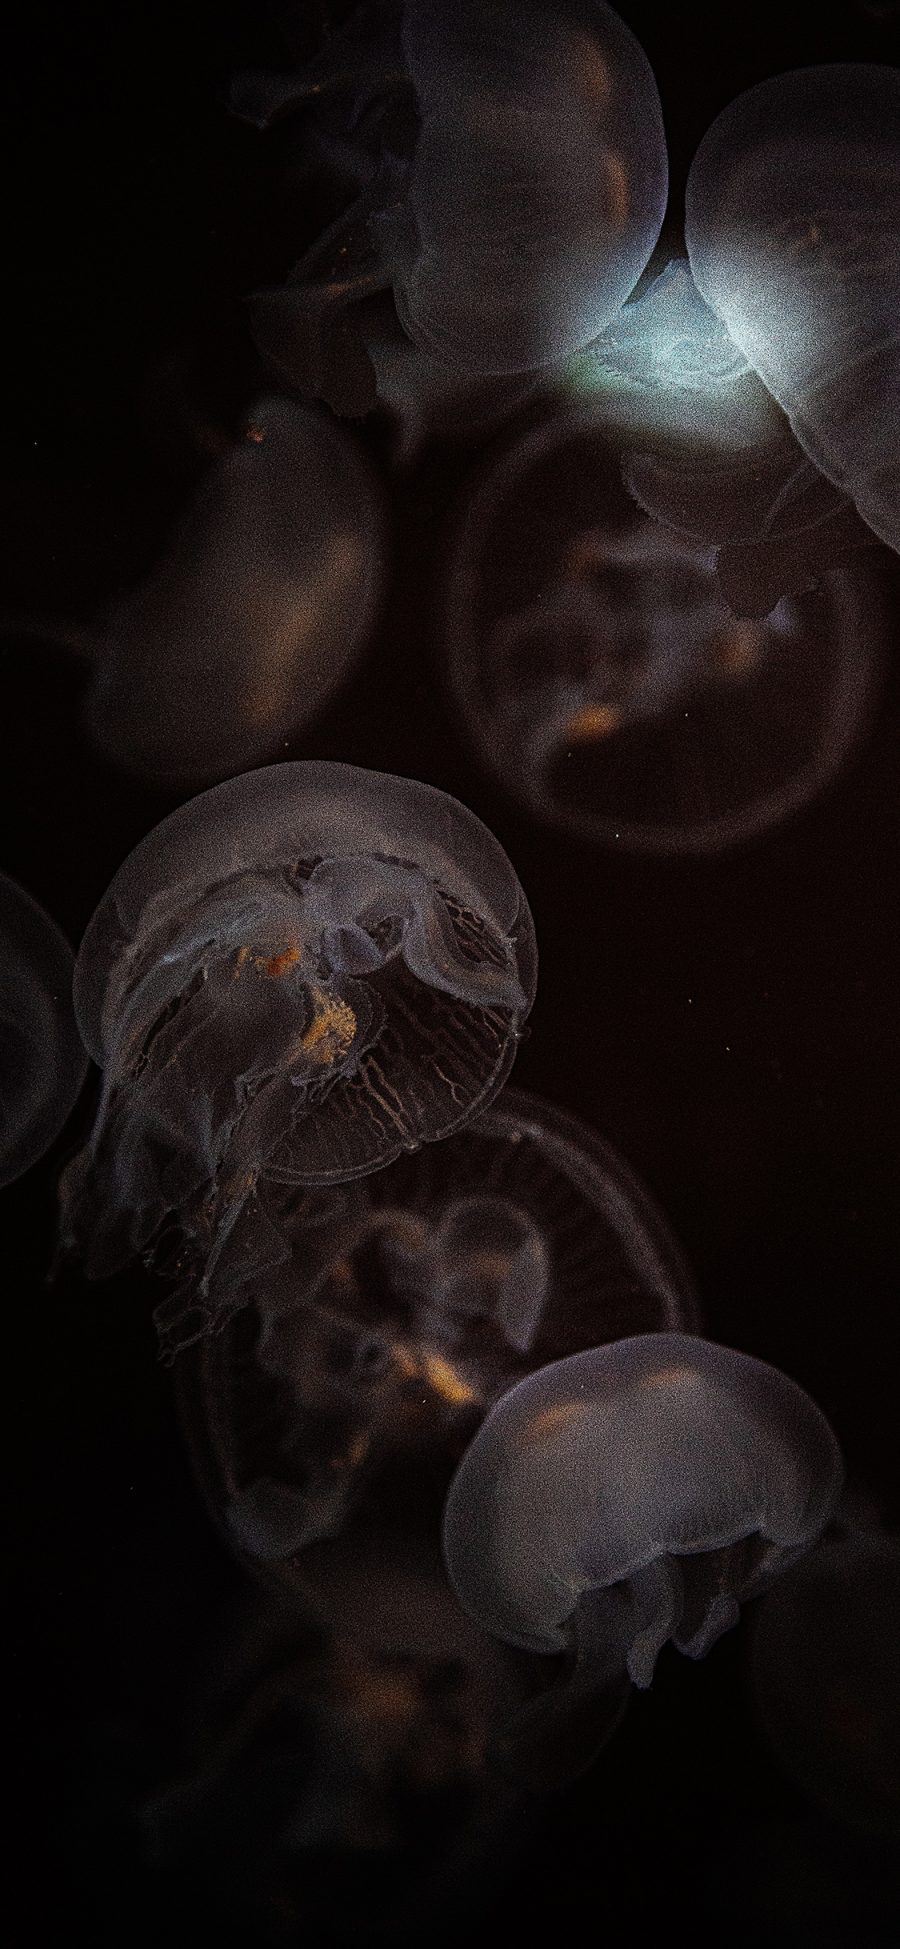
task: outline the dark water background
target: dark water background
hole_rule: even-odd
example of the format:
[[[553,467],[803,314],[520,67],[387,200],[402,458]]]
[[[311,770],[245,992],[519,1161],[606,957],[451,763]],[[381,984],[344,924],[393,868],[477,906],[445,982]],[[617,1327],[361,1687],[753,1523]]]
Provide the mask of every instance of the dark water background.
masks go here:
[[[626,1156],[659,1201],[696,1272],[708,1334],[783,1366],[831,1417],[854,1477],[889,1525],[900,1518],[898,1455],[900,679],[895,656],[871,739],[829,795],[773,837],[711,863],[622,858],[538,829],[475,765],[437,682],[437,597],[446,539],[479,453],[442,446],[391,487],[394,568],[381,628],[348,692],[284,755],[338,759],[423,778],[470,804],[507,847],[533,908],[541,959],[539,994],[513,1080],[579,1113]],[[8,352],[0,457],[3,607],[84,618],[147,570],[203,462],[184,434],[183,400],[229,427],[261,381],[239,299],[281,272],[296,253],[280,226],[272,156],[224,107],[228,74],[280,58],[275,12],[240,5],[116,6],[31,6],[5,59],[4,247]],[[169,1374],[158,1366],[143,1279],[47,1290],[56,1173],[84,1124],[85,1109],[41,1165],[0,1199],[5,1297],[12,1654],[5,1663],[8,1699],[23,1745],[7,1781],[23,1819],[28,1868],[22,1943],[249,1944],[255,1931],[194,1891],[193,1906],[166,1905],[128,1840],[127,1807],[177,1765],[184,1708],[218,1622],[241,1583],[198,1503],[179,1439]],[[537,1942],[676,1932],[695,1944],[895,1945],[900,1938],[898,1871],[887,1850],[830,1820],[784,1778],[755,1727],[746,1687],[744,1633],[735,1632],[698,1668],[670,1654],[594,1773],[529,1817],[529,1848],[469,1932],[490,1942],[527,1906]],[[81,676],[69,658],[9,641],[2,646],[2,865],[43,902],[75,943],[117,863],[175,801],[133,785],[94,759],[76,729]],[[840,1],[811,29],[796,4],[643,6],[619,8],[644,45],[661,86],[676,199],[696,144],[716,112],[747,85],[787,67],[830,59],[900,60],[900,27],[887,10]],[[900,565],[882,553],[896,637],[900,625]],[[382,457],[384,436],[372,426],[362,437]],[[322,1919],[296,1940],[328,1940]]]

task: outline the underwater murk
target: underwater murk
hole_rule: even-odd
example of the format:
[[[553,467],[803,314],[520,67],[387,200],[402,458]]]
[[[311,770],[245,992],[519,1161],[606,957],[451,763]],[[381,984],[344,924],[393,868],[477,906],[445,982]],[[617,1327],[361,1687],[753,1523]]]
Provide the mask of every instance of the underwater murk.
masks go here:
[[[900,1937],[900,1486],[897,1449],[900,995],[900,18],[888,0],[736,9],[597,0],[306,0],[261,7],[195,4],[182,11],[34,10],[8,60],[10,360],[3,451],[0,1223],[7,1294],[11,1655],[17,1940],[153,1949],[280,1949],[679,1934],[704,1949],[895,1949]]]

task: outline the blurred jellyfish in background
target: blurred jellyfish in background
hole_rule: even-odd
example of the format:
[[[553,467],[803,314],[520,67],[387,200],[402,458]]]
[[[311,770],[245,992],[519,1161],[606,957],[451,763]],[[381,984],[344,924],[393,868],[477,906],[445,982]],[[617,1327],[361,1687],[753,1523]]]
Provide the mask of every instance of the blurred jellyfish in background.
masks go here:
[[[27,1171],[46,1151],[63,1126],[81,1090],[88,1064],[75,1023],[72,1007],[73,954],[68,942],[46,911],[17,882],[0,873],[0,1186],[9,1184]]]
[[[234,1314],[224,1329],[181,1356],[176,1369],[182,1420],[205,1501],[228,1542],[250,1565],[292,1585],[298,1571],[319,1588],[339,1577],[340,1554],[329,1545],[297,1566],[296,1554],[356,1523],[356,1533],[403,1519],[437,1536],[443,1497],[456,1462],[492,1402],[531,1369],[583,1347],[634,1332],[692,1326],[697,1318],[690,1278],[662,1218],[621,1159],[584,1126],[537,1099],[508,1090],[463,1131],[358,1183],[317,1192],[261,1183],[222,1256],[210,1302],[218,1319]],[[263,1225],[286,1242],[283,1262],[261,1268],[252,1230]]]
[[[208,1265],[208,1281],[191,1294],[191,1323],[167,1320],[169,1343],[210,1327],[215,1260],[262,1174],[283,1185],[324,1185],[379,1170],[402,1151],[453,1133],[494,1096],[507,1076],[535,990],[536,960],[532,922],[521,886],[498,842],[466,807],[427,785],[338,764],[297,762],[247,773],[187,803],[151,832],[119,869],[87,928],[75,968],[75,1009],[82,1037],[104,1078],[91,1141],[63,1174],[62,1245],[84,1257],[88,1277],[105,1276],[159,1243],[167,1220],[174,1253],[188,1239]]]
[[[483,412],[494,381],[501,409],[515,394],[508,382],[556,364],[597,336],[632,291],[655,246],[666,207],[667,161],[658,90],[646,57],[629,29],[602,0],[367,0],[298,73],[243,76],[232,91],[236,110],[263,128],[293,110],[300,111],[302,140],[349,185],[349,204],[278,289],[256,294],[251,313],[256,343],[282,374],[343,412],[365,412],[381,400],[414,421],[429,417],[444,392],[460,414],[471,386],[476,412]]]
[[[751,1642],[752,1685],[762,1725],[779,1761],[802,1787],[840,1819],[868,1833],[900,1841],[900,1677],[897,1670],[900,1641],[900,1538],[870,1531],[849,1528],[829,1536],[760,1601],[753,1623]]]
[[[616,480],[605,439],[590,419],[572,415],[553,419],[521,438],[488,472],[472,496],[449,566],[444,627],[448,673],[455,701],[483,761],[538,818],[602,843],[657,852],[710,852],[763,833],[816,796],[853,752],[867,729],[880,660],[882,611],[871,579],[857,563],[802,595],[781,598],[766,617],[738,616],[724,598],[712,554],[632,510]]]
[[[165,787],[189,787],[226,776],[272,753],[279,741],[296,734],[319,712],[352,670],[371,630],[382,588],[385,523],[376,481],[350,437],[325,417],[288,400],[268,398],[253,407],[243,438],[230,446],[205,477],[165,558],[146,584],[106,613],[96,634],[80,633],[94,665],[86,706],[86,728],[96,748],[128,772]]]
[[[387,1649],[328,1628],[298,1606],[247,1600],[208,1649],[203,1688],[188,1714],[180,1773],[148,1791],[131,1813],[145,1899],[153,1900],[162,1925],[169,1911],[196,1913],[201,1941],[226,1914],[230,1929],[242,1925],[253,1942],[420,1940],[423,1927],[445,1939],[473,1918],[507,1865],[509,1817],[516,1800],[509,1784],[485,1766],[485,1753],[498,1722],[522,1697],[514,1663],[501,1647],[486,1647],[438,1578],[412,1567],[396,1583],[397,1614],[408,1622]],[[415,1619],[420,1608],[432,1624],[426,1646],[418,1642]]]
[[[620,433],[626,452],[624,479],[642,508],[703,542],[774,545],[781,592],[809,581],[843,552],[875,536],[896,549],[900,543],[900,474],[896,457],[900,388],[897,264],[900,242],[900,70],[861,63],[820,66],[778,75],[745,92],[722,112],[702,140],[689,171],[685,202],[686,261],[677,258],[643,287],[597,339],[568,363],[566,389],[589,396],[599,417]]]
[[[649,1688],[658,1654],[667,1642],[699,1660],[738,1619],[740,1603],[769,1584],[817,1540],[833,1512],[842,1483],[841,1456],[828,1422],[801,1388],[767,1363],[690,1335],[644,1334],[573,1355],[530,1374],[495,1405],[462,1459],[446,1500],[443,1540],[449,1578],[468,1614],[501,1640],[536,1653],[569,1655],[569,1675],[528,1707],[504,1736],[510,1762],[534,1776],[566,1762],[586,1716],[596,1744],[601,1744],[621,1718],[629,1684]]]

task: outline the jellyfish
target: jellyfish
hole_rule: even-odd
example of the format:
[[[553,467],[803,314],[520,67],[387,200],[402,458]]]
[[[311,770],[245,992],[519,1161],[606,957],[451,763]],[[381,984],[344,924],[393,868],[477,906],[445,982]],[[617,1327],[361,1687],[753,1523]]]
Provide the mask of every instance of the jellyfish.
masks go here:
[[[500,382],[550,366],[597,335],[632,290],[653,250],[663,219],[667,190],[667,161],[658,91],[644,52],[619,16],[597,0],[375,0],[357,10],[301,73],[243,76],[232,93],[237,111],[263,128],[292,109],[303,110],[306,140],[357,192],[349,206],[297,264],[286,285],[253,298],[253,328],[260,350],[305,390],[320,391],[339,411],[366,411],[387,391],[415,407],[417,366],[403,357],[408,343],[419,353],[425,390],[433,389],[441,366],[454,386],[459,376]],[[390,375],[397,358],[405,367],[398,383]]]
[[[142,1252],[191,1240],[206,1259],[210,1294],[216,1257],[261,1176],[286,1185],[328,1185],[378,1170],[404,1150],[450,1135],[492,1098],[506,1078],[534,994],[536,963],[531,917],[518,880],[497,841],[466,807],[425,784],[337,764],[300,762],[269,767],[237,777],[186,803],[154,829],[120,867],[87,928],[75,967],[75,1009],[84,1044],[104,1075],[91,1141],[67,1169],[62,1186],[63,1245],[82,1254],[89,1277],[106,1276]]]
[[[424,1526],[437,1532],[441,1506],[455,1463],[491,1404],[529,1370],[589,1345],[639,1331],[687,1328],[697,1320],[691,1279],[664,1221],[622,1159],[584,1126],[545,1102],[509,1088],[462,1131],[357,1183],[317,1190],[260,1185],[216,1268],[215,1314],[225,1325],[178,1358],[176,1379],[182,1422],[204,1500],[230,1547],[266,1580],[331,1589],[344,1561],[333,1540],[355,1525],[353,1551],[377,1508],[380,1527],[408,1502],[407,1478],[429,1483]],[[284,1241],[281,1262],[261,1252],[260,1237]]]
[[[0,874],[0,1178],[0,1187],[20,1177],[44,1154],[65,1123],[82,1088],[88,1061],[76,1029],[71,1000],[74,959],[68,942],[46,911],[13,879]]]
[[[145,585],[110,611],[89,645],[94,671],[86,705],[86,729],[99,750],[128,772],[168,787],[197,786],[251,766],[318,715],[358,659],[372,626],[383,578],[384,521],[375,482],[349,436],[316,412],[284,399],[267,398],[253,407],[244,435],[207,474],[166,557]]]
[[[633,510],[620,487],[610,449],[590,416],[571,414],[555,416],[523,437],[491,468],[472,496],[451,558],[445,604],[447,672],[455,704],[486,766],[540,819],[608,845],[662,853],[709,853],[762,834],[813,799],[838,773],[865,736],[877,690],[883,621],[876,583],[859,559],[801,594],[780,597],[767,615],[738,615],[725,598],[714,554]]]
[[[898,1622],[900,1618],[900,1538],[881,1533],[840,1527],[807,1556],[759,1603],[752,1627],[751,1652],[752,1686],[763,1727],[780,1761],[801,1786],[839,1818],[869,1833],[900,1839],[900,1685],[897,1672]]]
[[[570,1655],[569,1680],[541,1695],[508,1732],[512,1760],[542,1764],[588,1702],[606,1732],[618,1723],[629,1684],[648,1689],[660,1650],[670,1640],[686,1655],[699,1660],[738,1619],[740,1605],[782,1573],[818,1539],[834,1508],[842,1482],[841,1452],[823,1414],[795,1382],[762,1361],[696,1337],[647,1333],[575,1354],[526,1376],[492,1408],[461,1461],[446,1499],[442,1542],[450,1580],[464,1609],[492,1635],[532,1653]]]
[[[273,1912],[279,1921],[276,1933],[332,1942],[420,1941],[423,1919],[447,1941],[474,1919],[487,1895],[495,1853],[508,1844],[509,1824],[520,1797],[483,1759],[494,1725],[522,1693],[511,1661],[500,1646],[486,1648],[453,1600],[437,1570],[411,1563],[395,1587],[397,1613],[408,1622],[389,1649],[344,1629],[321,1629],[305,1610],[256,1598],[233,1613],[207,1653],[199,1693],[188,1706],[178,1773],[143,1793],[130,1818],[143,1870],[183,1906],[186,1886],[197,1893],[207,1914],[223,1903],[255,1942]],[[420,1610],[433,1622],[430,1635],[420,1644],[416,1622]],[[423,1831],[438,1826],[437,1838],[423,1848]]]
[[[598,339],[567,362],[558,389],[586,409],[620,449],[623,481],[640,509],[675,532],[714,550],[716,571],[723,595],[738,613],[766,613],[782,594],[804,590],[842,558],[875,541],[847,499],[806,457],[786,417],[717,316],[700,295],[686,258],[673,258],[661,272],[647,278]]]
[[[722,321],[734,343],[784,411],[803,452],[826,479],[851,500],[870,530],[891,548],[900,549],[900,466],[897,455],[900,379],[897,260],[900,247],[900,69],[862,63],[824,65],[774,76],[741,95],[721,113],[705,135],[691,165],[685,194],[685,239],[693,277],[703,299]]]
[[[676,257],[643,284],[592,345],[578,350],[565,368],[564,389],[589,398],[596,413],[623,437],[625,481],[643,509],[695,538],[740,547],[764,542],[779,549],[783,585],[818,574],[836,554],[877,538],[896,549],[900,543],[900,481],[895,457],[900,375],[896,269],[900,231],[900,69],[845,63],[783,73],[743,93],[721,113],[703,138],[689,170],[685,199],[686,259]]]

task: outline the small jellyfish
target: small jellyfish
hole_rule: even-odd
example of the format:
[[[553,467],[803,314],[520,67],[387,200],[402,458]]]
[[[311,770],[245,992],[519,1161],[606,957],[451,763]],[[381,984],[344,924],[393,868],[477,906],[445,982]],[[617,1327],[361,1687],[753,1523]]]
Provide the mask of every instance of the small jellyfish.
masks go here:
[[[669,1640],[690,1657],[701,1658],[738,1619],[740,1602],[762,1589],[816,1542],[832,1513],[843,1481],[840,1453],[828,1422],[799,1386],[763,1361],[691,1336],[648,1333],[574,1355],[529,1375],[494,1406],[463,1458],[446,1499],[443,1538],[448,1575],[465,1610],[494,1635],[529,1652],[568,1653],[574,1665],[567,1682],[547,1692],[509,1729],[509,1753],[532,1765],[590,1702],[608,1699],[609,1730],[618,1722],[628,1684],[649,1688],[658,1654]]]
[[[261,1185],[217,1262],[214,1289],[204,1301],[226,1325],[178,1359],[177,1378],[182,1420],[204,1498],[228,1542],[249,1564],[292,1585],[298,1570],[318,1585],[336,1575],[333,1546],[298,1566],[296,1556],[382,1505],[396,1516],[409,1472],[430,1483],[428,1524],[437,1530],[442,1500],[456,1462],[491,1403],[532,1368],[624,1333],[693,1326],[696,1313],[690,1278],[663,1220],[622,1160],[585,1127],[540,1100],[509,1089],[461,1132],[362,1181],[323,1192]]]
[[[898,1675],[898,1639],[900,1635],[900,1538],[853,1530],[827,1537],[758,1605],[751,1641],[753,1689],[763,1726],[779,1759],[804,1788],[840,1818],[869,1833],[900,1839],[900,1679]]]
[[[781,594],[806,588],[840,559],[875,540],[846,498],[808,459],[780,408],[714,311],[701,298],[686,259],[675,259],[640,288],[593,344],[567,362],[560,389],[587,406],[602,429],[620,444],[624,484],[642,510],[678,533],[716,549],[716,569],[722,589],[732,606],[764,614]]]
[[[50,916],[16,881],[0,874],[0,1186],[19,1178],[44,1154],[64,1124],[78,1096],[87,1070],[87,1059],[76,1028],[71,999],[74,960],[70,946]]]
[[[224,1909],[250,1942],[420,1943],[423,1928],[446,1943],[470,1931],[488,1894],[492,1859],[510,1845],[509,1824],[520,1796],[483,1759],[495,1726],[522,1693],[510,1658],[501,1647],[486,1647],[453,1600],[438,1567],[407,1566],[396,1586],[397,1610],[411,1625],[394,1649],[362,1641],[346,1629],[322,1631],[307,1613],[272,1603],[245,1606],[206,1651],[202,1694],[190,1703],[177,1776],[156,1785],[130,1812],[143,1871],[182,1908],[188,1892],[211,1923]],[[415,1619],[421,1609],[435,1622],[427,1644],[419,1643]],[[384,1581],[375,1570],[376,1602]]]
[[[663,853],[707,853],[753,838],[808,803],[836,774],[866,733],[880,662],[880,609],[871,578],[858,562],[802,594],[779,598],[767,616],[737,615],[724,597],[713,554],[630,508],[595,423],[579,415],[555,418],[527,434],[491,469],[471,498],[450,565],[445,612],[448,675],[455,702],[486,766],[539,818],[604,844]]]
[[[863,63],[826,65],[780,74],[744,92],[721,113],[706,133],[691,164],[685,195],[685,239],[693,277],[701,295],[787,416],[800,447],[820,472],[852,501],[868,528],[891,547],[900,550],[900,464],[897,453],[900,412],[900,274],[900,69]]]
[[[109,1274],[168,1234],[193,1242],[211,1267],[260,1177],[292,1186],[336,1183],[380,1169],[405,1149],[449,1135],[491,1100],[506,1078],[535,989],[536,961],[532,922],[521,887],[498,842],[466,807],[425,784],[337,764],[291,762],[242,775],[186,803],[156,828],[122,864],[86,930],[75,973],[75,1010],[84,1043],[104,1075],[92,1139],[62,1179],[62,1245],[83,1255],[90,1278]]]
[[[374,478],[348,435],[318,413],[284,399],[268,398],[253,408],[245,434],[207,474],[167,555],[146,585],[108,613],[91,647],[95,668],[86,706],[86,725],[93,744],[125,770],[168,787],[197,786],[258,762],[319,712],[354,665],[371,629],[382,586],[384,523]]]
[[[400,356],[406,339],[423,357],[476,379],[523,374],[551,365],[595,337],[633,289],[655,245],[666,207],[667,161],[659,97],[648,61],[628,27],[598,0],[405,0],[402,5],[374,3],[359,8],[303,72],[241,78],[232,95],[238,111],[262,127],[293,108],[303,109],[307,141],[354,183],[357,198],[296,267],[285,288],[256,296],[252,314],[257,343],[302,385],[321,390],[339,410],[364,411],[381,394],[393,344]],[[393,333],[385,334],[384,294],[389,298]]]

